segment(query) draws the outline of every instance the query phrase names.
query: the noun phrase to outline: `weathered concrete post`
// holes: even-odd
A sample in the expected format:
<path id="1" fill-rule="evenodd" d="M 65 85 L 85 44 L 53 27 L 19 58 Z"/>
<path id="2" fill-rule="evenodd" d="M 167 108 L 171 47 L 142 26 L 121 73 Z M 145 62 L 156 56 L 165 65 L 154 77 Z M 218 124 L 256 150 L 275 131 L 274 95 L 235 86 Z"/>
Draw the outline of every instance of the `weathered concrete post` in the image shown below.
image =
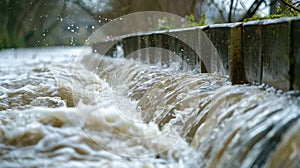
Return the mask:
<path id="1" fill-rule="evenodd" d="M 293 80 L 292 89 L 300 90 L 300 17 L 298 17 L 298 19 L 293 20 L 291 24 L 292 25 L 291 36 L 291 46 L 292 52 L 291 61 L 293 66 L 292 67 L 291 78 L 292 82 Z"/>
<path id="2" fill-rule="evenodd" d="M 216 48 L 218 52 L 220 57 L 221 57 L 226 74 L 229 74 L 230 70 L 229 63 L 229 45 L 230 31 L 230 27 L 226 26 L 226 24 L 221 24 L 217 25 L 212 25 L 208 27 L 203 28 L 203 30 Z"/>
<path id="3" fill-rule="evenodd" d="M 262 51 L 264 47 L 262 31 L 262 28 L 261 21 L 256 21 L 252 22 L 247 22 L 243 24 L 242 40 L 243 42 L 242 48 L 244 64 L 245 68 L 245 75 L 247 82 L 252 83 L 252 82 L 257 83 L 261 83 L 262 81 Z"/>
<path id="4" fill-rule="evenodd" d="M 209 26 L 209 27 L 202 30 L 205 32 L 216 48 L 222 60 L 223 64 L 226 74 L 229 74 L 231 82 L 235 84 L 245 83 L 246 81 L 245 77 L 242 53 L 242 23 L 235 23 L 231 24 L 222 24 Z"/>
<path id="5" fill-rule="evenodd" d="M 283 19 L 281 20 L 276 20 L 264 21 L 263 24 L 262 35 L 263 33 L 263 42 L 264 44 L 262 52 L 262 59 L 263 63 L 262 70 L 262 82 L 283 90 L 289 90 L 291 86 L 290 81 L 290 72 L 291 68 L 290 55 L 290 41 L 291 33 L 290 35 L 291 21 L 289 20 Z"/>
<path id="6" fill-rule="evenodd" d="M 242 27 L 240 23 L 235 24 L 237 25 L 232 25 L 231 28 L 230 32 L 229 45 L 230 73 L 230 79 L 233 84 L 242 84 L 247 82 L 245 76 L 245 71 L 243 55 L 243 50 L 242 46 L 244 45 L 242 39 Z"/>

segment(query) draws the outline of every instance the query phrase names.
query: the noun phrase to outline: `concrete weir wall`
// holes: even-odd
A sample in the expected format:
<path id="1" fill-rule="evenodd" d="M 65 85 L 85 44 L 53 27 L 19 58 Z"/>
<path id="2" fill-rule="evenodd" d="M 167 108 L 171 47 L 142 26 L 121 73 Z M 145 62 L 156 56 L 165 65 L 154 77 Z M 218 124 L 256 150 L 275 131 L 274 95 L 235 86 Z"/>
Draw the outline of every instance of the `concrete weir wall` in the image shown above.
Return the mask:
<path id="1" fill-rule="evenodd" d="M 138 50 L 151 47 L 162 48 L 180 55 L 192 68 L 196 67 L 201 61 L 201 72 L 209 72 L 214 71 L 214 65 L 219 64 L 218 60 L 205 58 L 215 54 L 213 52 L 218 52 L 224 67 L 225 73 L 229 75 L 230 79 L 233 84 L 250 83 L 264 83 L 279 89 L 286 90 L 300 90 L 300 17 L 284 18 L 270 20 L 263 20 L 240 23 L 221 24 L 164 31 L 130 34 L 113 38 L 93 44 L 93 50 L 106 55 L 112 55 L 117 50 L 117 46 L 122 44 L 125 56 L 126 56 Z M 150 55 L 160 56 L 169 54 L 167 53 L 147 53 Z M 208 37 L 209 41 L 205 38 L 203 38 L 203 34 Z M 214 45 L 215 49 L 211 47 L 210 42 Z M 156 58 L 152 58 L 154 62 Z"/>

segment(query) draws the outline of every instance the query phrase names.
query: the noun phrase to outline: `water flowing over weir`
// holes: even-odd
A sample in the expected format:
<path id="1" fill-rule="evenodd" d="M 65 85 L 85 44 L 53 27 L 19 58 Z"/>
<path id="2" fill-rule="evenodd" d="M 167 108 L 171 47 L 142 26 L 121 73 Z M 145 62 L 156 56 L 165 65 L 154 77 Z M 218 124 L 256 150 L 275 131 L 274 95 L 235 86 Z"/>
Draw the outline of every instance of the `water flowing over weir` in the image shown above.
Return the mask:
<path id="1" fill-rule="evenodd" d="M 231 85 L 226 77 L 215 74 L 195 74 L 191 72 L 182 72 L 176 63 L 164 68 L 154 65 L 147 65 L 131 60 L 120 58 L 111 58 L 89 53 L 76 62 L 63 55 L 63 51 L 59 54 L 40 53 L 46 61 L 37 56 L 27 56 L 23 53 L 1 53 L 0 121 L 0 162 L 3 167 L 79 166 L 122 167 L 300 167 L 300 106 L 299 93 L 295 91 L 285 93 L 263 86 Z M 3 61 L 13 62 L 15 66 L 3 65 Z M 18 54 L 23 54 L 23 57 L 17 57 Z M 59 61 L 56 56 L 61 54 Z M 65 49 L 65 54 L 70 51 Z"/>

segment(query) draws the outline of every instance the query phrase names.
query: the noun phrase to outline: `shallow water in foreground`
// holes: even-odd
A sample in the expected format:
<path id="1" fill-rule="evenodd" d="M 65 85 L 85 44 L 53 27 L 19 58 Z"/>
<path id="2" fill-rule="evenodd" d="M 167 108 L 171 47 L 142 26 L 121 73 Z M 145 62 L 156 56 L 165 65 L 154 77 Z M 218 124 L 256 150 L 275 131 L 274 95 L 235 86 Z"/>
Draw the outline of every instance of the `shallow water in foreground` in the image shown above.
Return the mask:
<path id="1" fill-rule="evenodd" d="M 295 91 L 286 94 L 264 86 L 231 86 L 226 77 L 215 74 L 195 74 L 188 72 L 181 72 L 176 63 L 168 68 L 142 64 L 131 60 L 114 59 L 91 54 L 84 56 L 87 51 L 81 48 L 51 48 L 43 49 L 4 50 L 0 52 L 0 157 L 1 167 L 83 167 L 238 167 L 300 167 L 300 107 L 299 93 Z"/>

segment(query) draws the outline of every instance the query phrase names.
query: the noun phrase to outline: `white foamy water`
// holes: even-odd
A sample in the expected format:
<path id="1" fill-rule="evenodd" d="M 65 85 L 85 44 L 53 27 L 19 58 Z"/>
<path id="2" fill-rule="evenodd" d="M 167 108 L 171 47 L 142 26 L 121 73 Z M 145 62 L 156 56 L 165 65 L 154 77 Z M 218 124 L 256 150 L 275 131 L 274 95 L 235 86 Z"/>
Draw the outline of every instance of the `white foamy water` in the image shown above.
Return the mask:
<path id="1" fill-rule="evenodd" d="M 5 167 L 30 167 L 34 166 L 41 167 L 82 166 L 117 167 L 150 167 L 183 166 L 184 155 L 194 152 L 181 137 L 166 132 L 162 133 L 155 123 L 144 123 L 136 111 L 136 102 L 123 95 L 117 93 L 109 83 L 77 63 L 74 59 L 83 52 L 81 48 L 51 48 L 49 49 L 33 49 L 11 50 L 2 51 L 0 56 L 1 62 L 1 102 L 0 153 L 1 165 Z M 133 119 L 132 115 L 136 115 Z"/>
<path id="2" fill-rule="evenodd" d="M 55 48 L 8 50 L 0 51 L 0 167 L 283 167 L 298 167 L 300 159 L 299 119 L 300 115 L 299 92 L 282 93 L 263 86 L 231 86 L 227 78 L 213 74 L 195 74 L 188 72 L 180 72 L 179 64 L 174 63 L 168 68 L 164 68 L 153 65 L 148 65 L 120 58 L 110 58 L 90 53 L 90 49 L 76 48 Z"/>

